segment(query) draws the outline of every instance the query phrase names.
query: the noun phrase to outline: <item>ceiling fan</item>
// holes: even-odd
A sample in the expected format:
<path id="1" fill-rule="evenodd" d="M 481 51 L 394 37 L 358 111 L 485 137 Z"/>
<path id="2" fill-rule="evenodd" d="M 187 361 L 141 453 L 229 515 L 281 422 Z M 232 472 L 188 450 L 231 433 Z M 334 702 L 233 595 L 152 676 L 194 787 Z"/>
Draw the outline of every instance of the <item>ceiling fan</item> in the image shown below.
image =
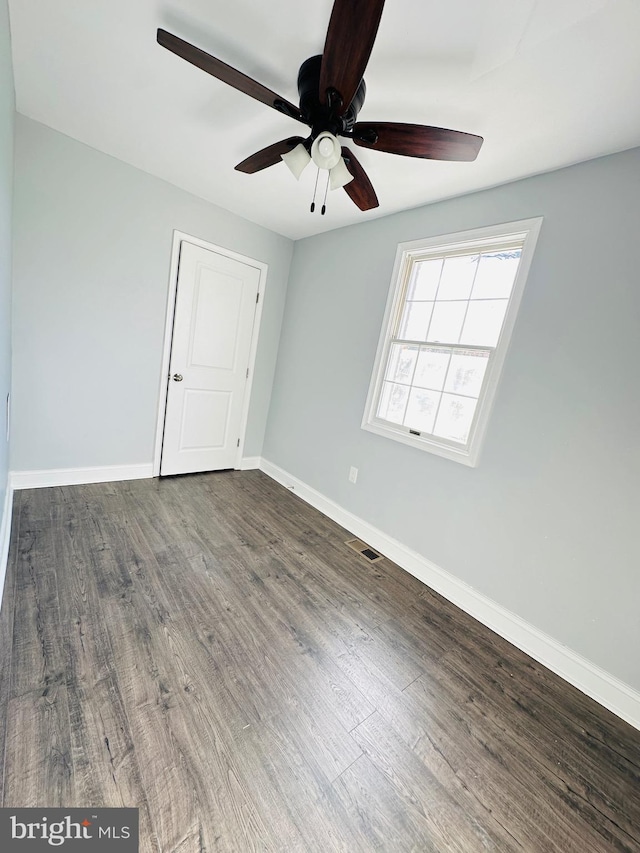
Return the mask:
<path id="1" fill-rule="evenodd" d="M 309 58 L 301 65 L 298 75 L 299 107 L 295 105 L 241 72 L 163 29 L 157 30 L 157 40 L 160 45 L 227 84 L 282 113 L 309 126 L 311 130 L 307 137 L 291 136 L 261 150 L 236 165 L 236 170 L 251 174 L 284 161 L 297 178 L 310 161 L 329 172 L 327 187 L 334 189 L 342 187 L 356 205 L 363 211 L 377 207 L 379 203 L 371 182 L 353 152 L 339 143 L 338 136 L 349 138 L 358 146 L 388 153 L 435 160 L 474 161 L 484 140 L 480 136 L 446 129 L 413 124 L 386 122 L 357 122 L 357 116 L 364 103 L 366 88 L 363 76 L 373 47 L 384 5 L 384 0 L 335 0 L 326 37 L 323 54 Z"/>

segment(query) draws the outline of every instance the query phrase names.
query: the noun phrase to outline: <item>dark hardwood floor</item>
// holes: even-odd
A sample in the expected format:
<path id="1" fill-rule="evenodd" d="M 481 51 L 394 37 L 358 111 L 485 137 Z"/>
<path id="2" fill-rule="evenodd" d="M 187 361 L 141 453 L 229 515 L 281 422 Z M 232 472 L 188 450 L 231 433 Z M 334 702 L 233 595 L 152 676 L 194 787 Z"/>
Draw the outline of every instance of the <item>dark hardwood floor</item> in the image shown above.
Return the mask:
<path id="1" fill-rule="evenodd" d="M 228 472 L 178 478 L 16 492 L 9 571 L 0 621 L 0 745 L 4 746 L 2 802 L 5 806 L 139 806 L 142 851 L 209 851 L 423 851 L 565 853 L 640 851 L 640 734 L 387 561 L 369 564 L 343 544 L 350 534 L 259 472 Z"/>

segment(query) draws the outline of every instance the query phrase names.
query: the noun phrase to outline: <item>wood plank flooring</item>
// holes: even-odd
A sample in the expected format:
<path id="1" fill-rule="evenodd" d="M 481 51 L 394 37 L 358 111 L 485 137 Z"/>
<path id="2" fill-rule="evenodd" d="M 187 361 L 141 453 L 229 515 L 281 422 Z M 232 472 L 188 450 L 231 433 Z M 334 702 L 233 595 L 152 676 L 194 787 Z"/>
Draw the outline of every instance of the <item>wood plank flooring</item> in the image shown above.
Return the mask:
<path id="1" fill-rule="evenodd" d="M 391 851 L 526 851 L 530 853 L 598 853 L 640 850 L 640 734 L 387 561 L 369 564 L 343 544 L 351 535 L 261 473 L 251 471 L 16 492 L 8 579 L 0 621 L 0 745 L 3 749 L 1 801 L 4 806 L 138 806 L 140 811 L 141 852 L 275 851 Z"/>

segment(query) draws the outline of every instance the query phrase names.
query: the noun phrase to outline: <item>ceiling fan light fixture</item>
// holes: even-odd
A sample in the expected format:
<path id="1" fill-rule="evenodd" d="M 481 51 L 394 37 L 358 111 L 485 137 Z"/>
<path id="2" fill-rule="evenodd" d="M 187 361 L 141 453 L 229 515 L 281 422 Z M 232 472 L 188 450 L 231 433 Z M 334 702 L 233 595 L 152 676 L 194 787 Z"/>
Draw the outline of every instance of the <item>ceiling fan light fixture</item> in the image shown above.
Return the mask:
<path id="1" fill-rule="evenodd" d="M 357 122 L 358 115 L 365 101 L 366 89 L 364 76 L 386 0 L 334 0 L 322 54 L 307 58 L 298 70 L 299 107 L 249 76 L 164 29 L 158 29 L 156 37 L 159 45 L 243 94 L 311 128 L 309 137 L 290 136 L 265 148 L 246 158 L 235 167 L 237 171 L 249 174 L 259 172 L 283 160 L 297 180 L 311 159 L 319 169 L 328 171 L 324 199 L 329 188 L 344 187 L 348 196 L 361 211 L 380 206 L 374 189 L 364 169 L 350 150 L 341 148 L 335 134 L 350 137 L 355 145 L 397 155 L 432 160 L 475 161 L 483 141 L 482 137 L 443 128 L 396 122 Z M 347 161 L 341 163 L 343 150 Z M 321 213 L 325 213 L 326 206 L 323 202 Z M 315 199 L 310 210 L 315 210 Z"/>
<path id="2" fill-rule="evenodd" d="M 299 180 L 302 173 L 306 167 L 311 162 L 311 158 L 304 144 L 300 143 L 290 151 L 280 156 L 296 179 Z"/>
<path id="3" fill-rule="evenodd" d="M 354 177 L 349 171 L 343 158 L 342 157 L 334 167 L 330 169 L 330 190 L 341 188 L 354 179 Z"/>
<path id="4" fill-rule="evenodd" d="M 311 148 L 311 158 L 318 168 L 330 170 L 336 166 L 341 158 L 341 146 L 337 138 L 329 132 L 326 131 L 319 134 L 314 141 Z"/>

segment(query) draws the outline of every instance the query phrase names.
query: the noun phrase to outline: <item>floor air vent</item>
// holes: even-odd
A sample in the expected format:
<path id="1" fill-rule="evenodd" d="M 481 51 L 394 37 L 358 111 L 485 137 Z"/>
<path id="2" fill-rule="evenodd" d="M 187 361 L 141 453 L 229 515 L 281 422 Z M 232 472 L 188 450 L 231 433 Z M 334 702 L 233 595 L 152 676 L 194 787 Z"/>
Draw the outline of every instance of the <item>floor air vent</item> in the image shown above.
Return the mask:
<path id="1" fill-rule="evenodd" d="M 376 562 L 383 559 L 383 556 L 371 548 L 365 543 L 358 539 L 347 540 L 345 544 L 350 548 L 362 556 L 370 562 Z"/>

